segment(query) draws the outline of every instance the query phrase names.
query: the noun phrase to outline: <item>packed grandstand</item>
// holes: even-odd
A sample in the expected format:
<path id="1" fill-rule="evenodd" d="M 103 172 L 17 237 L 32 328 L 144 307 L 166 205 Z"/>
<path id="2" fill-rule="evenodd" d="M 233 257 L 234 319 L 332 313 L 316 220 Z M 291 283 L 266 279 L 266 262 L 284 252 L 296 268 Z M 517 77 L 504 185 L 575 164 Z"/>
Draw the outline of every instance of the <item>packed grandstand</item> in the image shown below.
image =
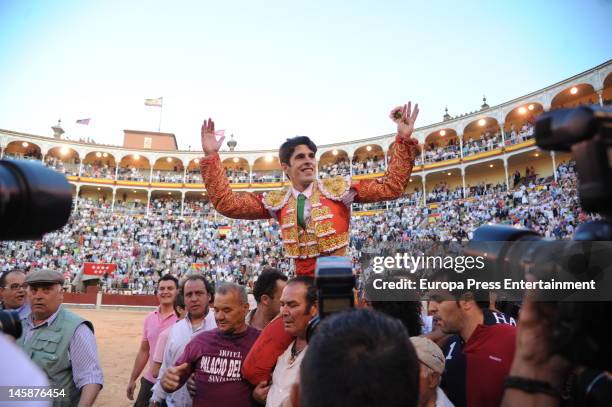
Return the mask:
<path id="1" fill-rule="evenodd" d="M 0 270 L 49 268 L 62 271 L 73 282 L 87 262 L 115 264 L 116 272 L 104 274 L 101 283 L 105 290 L 152 293 L 160 276 L 169 272 L 179 277 L 194 270 L 204 271 L 216 279 L 247 281 L 270 264 L 290 273 L 292 265 L 283 256 L 279 242 L 279 224 L 275 221 L 245 221 L 229 219 L 217 214 L 208 200 L 199 170 L 200 152 L 136 150 L 0 130 L 1 158 L 41 160 L 45 165 L 65 174 L 74 186 L 75 195 L 72 215 L 68 224 L 61 230 L 45 235 L 42 241 L 0 242 Z M 487 223 L 499 223 L 530 228 L 549 238 L 568 239 L 579 224 L 593 218 L 580 208 L 576 190 L 577 176 L 570 154 L 545 152 L 538 149 L 534 139 L 534 120 L 544 111 L 586 104 L 609 105 L 612 101 L 612 61 L 520 98 L 492 107 L 484 103 L 480 110 L 455 117 L 445 114 L 443 122 L 414 130 L 420 151 L 405 195 L 398 201 L 373 204 L 354 204 L 351 225 L 351 253 L 356 263 L 363 251 L 414 240 L 469 240 L 477 227 Z M 358 179 L 377 178 L 385 175 L 388 153 L 394 134 L 320 147 L 317 154 L 319 178 L 341 175 Z M 240 152 L 232 147 L 220 154 L 233 189 L 263 193 L 288 185 L 274 151 Z"/>

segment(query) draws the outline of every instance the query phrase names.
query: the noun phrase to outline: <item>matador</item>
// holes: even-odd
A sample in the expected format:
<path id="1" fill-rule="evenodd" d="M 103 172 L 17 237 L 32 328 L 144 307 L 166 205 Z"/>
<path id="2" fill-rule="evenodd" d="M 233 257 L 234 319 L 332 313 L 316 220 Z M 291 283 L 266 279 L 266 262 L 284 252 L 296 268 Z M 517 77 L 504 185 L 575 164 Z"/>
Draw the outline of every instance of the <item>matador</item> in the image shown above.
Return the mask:
<path id="1" fill-rule="evenodd" d="M 218 153 L 224 139 L 215 137 L 214 123 L 210 118 L 203 123 L 201 134 L 205 157 L 201 162 L 201 172 L 209 198 L 217 211 L 227 217 L 239 219 L 261 219 L 276 218 L 280 223 L 284 257 L 294 259 L 296 275 L 314 276 L 316 257 L 332 255 L 341 256 L 346 254 L 349 243 L 349 228 L 352 203 L 370 203 L 396 199 L 403 194 L 409 180 L 417 151 L 417 141 L 411 137 L 419 110 L 416 104 L 413 110 L 410 103 L 392 109 L 390 117 L 397 125 L 397 135 L 389 153 L 389 165 L 384 177 L 353 182 L 347 177 L 337 176 L 316 181 L 316 158 L 317 146 L 307 137 L 293 137 L 282 144 L 279 150 L 279 156 L 282 169 L 291 183 L 291 187 L 269 192 L 262 197 L 253 193 L 232 191 Z"/>

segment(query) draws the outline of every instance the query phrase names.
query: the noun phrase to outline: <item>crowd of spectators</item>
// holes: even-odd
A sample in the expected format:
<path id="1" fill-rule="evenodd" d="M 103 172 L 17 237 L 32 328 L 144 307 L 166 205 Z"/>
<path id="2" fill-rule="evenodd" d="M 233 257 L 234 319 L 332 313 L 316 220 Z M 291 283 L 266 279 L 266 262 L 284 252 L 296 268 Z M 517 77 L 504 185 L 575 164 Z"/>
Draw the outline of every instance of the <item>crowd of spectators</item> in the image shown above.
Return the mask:
<path id="1" fill-rule="evenodd" d="M 189 184 L 192 183 L 199 184 L 203 183 L 201 173 L 198 167 L 196 169 L 188 171 L 185 178 L 185 183 Z"/>
<path id="2" fill-rule="evenodd" d="M 250 182 L 250 178 L 249 171 L 245 170 L 242 168 L 233 168 L 235 169 L 226 168 L 226 174 L 230 183 L 248 183 Z"/>
<path id="3" fill-rule="evenodd" d="M 325 164 L 321 164 L 318 172 L 319 178 L 323 179 L 328 177 L 332 177 L 340 175 L 342 176 L 346 176 L 350 175 L 350 165 L 348 159 L 345 157 L 341 157 L 332 162 Z"/>
<path id="4" fill-rule="evenodd" d="M 114 179 L 116 168 L 104 163 L 101 161 L 95 161 L 88 164 L 83 164 L 81 171 L 81 176 L 84 177 L 99 178 Z"/>
<path id="5" fill-rule="evenodd" d="M 501 147 L 502 138 L 500 132 L 496 133 L 489 132 L 485 132 L 480 135 L 479 139 L 473 138 L 464 142 L 463 147 L 463 156 L 473 155 L 478 153 L 492 150 Z"/>
<path id="6" fill-rule="evenodd" d="M 289 271 L 290 263 L 282 258 L 278 225 L 276 221 L 247 221 L 227 219 L 217 213 L 209 203 L 195 199 L 185 201 L 181 217 L 181 201 L 170 198 L 153 198 L 146 217 L 146 201 L 117 199 L 112 212 L 110 202 L 81 198 L 67 225 L 59 231 L 47 234 L 41 242 L 0 242 L 0 269 L 21 268 L 48 268 L 70 272 L 72 279 L 78 274 L 84 261 L 116 263 L 119 269 L 114 277 L 103 281 L 107 289 L 127 288 L 142 293 L 154 284 L 153 278 L 169 272 L 179 277 L 196 267 L 219 278 L 236 279 L 254 275 L 263 267 L 273 265 Z M 446 184 L 441 184 L 428 194 L 428 201 L 437 202 L 436 207 L 422 206 L 422 192 L 418 191 L 393 202 L 369 205 L 355 205 L 354 210 L 381 209 L 375 216 L 352 217 L 352 249 L 384 242 L 400 242 L 412 239 L 443 240 L 469 240 L 476 227 L 491 222 L 531 228 L 545 236 L 560 239 L 570 237 L 578 224 L 591 218 L 580 209 L 576 188 L 576 178 L 573 164 L 561 164 L 558 168 L 558 181 L 525 177 L 512 189 L 507 192 L 504 184 L 472 186 L 466 198 L 461 198 L 461 189 L 450 190 Z M 231 231 L 223 239 L 219 230 L 228 225 Z"/>
<path id="7" fill-rule="evenodd" d="M 280 170 L 273 170 L 269 171 L 261 171 L 253 172 L 252 174 L 253 180 L 252 178 L 253 183 L 264 183 L 281 182 L 283 179 L 283 172 Z"/>
<path id="8" fill-rule="evenodd" d="M 520 143 L 529 139 L 535 137 L 534 129 L 534 125 L 532 123 L 526 122 L 521 127 L 518 131 L 514 128 L 514 125 L 511 125 L 510 131 L 506 133 L 506 144 L 509 145 Z"/>
<path id="9" fill-rule="evenodd" d="M 117 180 L 137 181 L 144 182 L 149 180 L 150 170 L 148 169 L 140 169 L 133 166 L 129 166 L 127 167 L 119 167 L 117 175 Z"/>
<path id="10" fill-rule="evenodd" d="M 79 174 L 79 162 L 77 158 L 67 159 L 69 160 L 63 161 L 56 157 L 49 155 L 48 154 L 44 162 L 44 165 L 50 168 L 52 168 L 59 172 L 67 175 L 78 176 Z"/>
<path id="11" fill-rule="evenodd" d="M 450 140 L 446 146 L 440 146 L 433 143 L 430 143 L 427 147 L 424 153 L 426 162 L 435 162 L 448 160 L 461 157 L 460 156 L 459 140 L 456 138 Z"/>
<path id="12" fill-rule="evenodd" d="M 372 174 L 384 172 L 386 167 L 385 162 L 385 158 L 375 155 L 360 161 L 357 157 L 354 157 L 352 162 L 353 170 L 353 175 Z"/>
<path id="13" fill-rule="evenodd" d="M 152 182 L 175 183 L 183 183 L 184 175 L 182 171 L 177 167 L 175 167 L 174 170 L 154 170 L 152 180 Z"/>

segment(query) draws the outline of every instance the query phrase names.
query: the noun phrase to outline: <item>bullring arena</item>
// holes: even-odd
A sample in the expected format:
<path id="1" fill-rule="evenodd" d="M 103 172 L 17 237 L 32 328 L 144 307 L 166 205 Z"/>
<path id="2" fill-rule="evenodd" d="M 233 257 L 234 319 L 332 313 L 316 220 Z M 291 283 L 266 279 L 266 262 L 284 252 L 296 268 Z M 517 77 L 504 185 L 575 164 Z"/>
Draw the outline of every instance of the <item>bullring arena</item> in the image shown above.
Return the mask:
<path id="1" fill-rule="evenodd" d="M 280 249 L 268 242 L 278 239 L 278 224 L 266 221 L 250 223 L 223 218 L 209 205 L 198 167 L 202 152 L 153 150 L 143 147 L 129 148 L 65 140 L 59 125 L 54 127 L 54 135 L 33 135 L 0 129 L 0 158 L 37 160 L 66 175 L 74 191 L 73 217 L 64 230 L 48 234 L 41 242 L 1 242 L 2 266 L 26 268 L 48 267 L 62 269 L 71 284 L 66 300 L 76 312 L 93 322 L 106 383 L 95 404 L 101 406 L 128 406 L 125 389 L 141 337 L 144 317 L 154 304 L 153 286 L 160 273 L 171 272 L 179 277 L 190 272 L 202 272 L 214 279 L 232 279 L 248 283 L 267 264 L 291 271 L 291 264 L 282 259 Z M 546 192 L 552 188 L 576 189 L 570 154 L 539 151 L 533 137 L 533 122 L 544 111 L 589 104 L 608 105 L 612 104 L 612 60 L 555 84 L 491 107 L 485 99 L 480 110 L 453 116 L 445 112 L 442 121 L 416 129 L 413 136 L 419 141 L 419 153 L 405 196 L 395 203 L 353 205 L 353 257 L 365 246 L 405 240 L 431 238 L 431 230 L 436 230 L 442 240 L 470 238 L 472 229 L 492 219 L 513 225 L 530 226 L 551 237 L 566 238 L 577 224 L 590 218 L 578 209 L 576 201 L 560 202 Z M 344 174 L 355 180 L 383 177 L 394 133 L 343 143 L 320 145 L 317 154 L 319 178 Z M 240 151 L 232 139 L 220 155 L 233 189 L 263 193 L 290 185 L 281 170 L 276 150 Z M 517 200 L 523 211 L 487 213 L 477 206 L 484 201 L 498 202 L 506 197 Z M 114 268 L 83 278 L 84 262 L 112 264 Z M 530 210 L 556 210 L 556 216 L 531 217 Z"/>

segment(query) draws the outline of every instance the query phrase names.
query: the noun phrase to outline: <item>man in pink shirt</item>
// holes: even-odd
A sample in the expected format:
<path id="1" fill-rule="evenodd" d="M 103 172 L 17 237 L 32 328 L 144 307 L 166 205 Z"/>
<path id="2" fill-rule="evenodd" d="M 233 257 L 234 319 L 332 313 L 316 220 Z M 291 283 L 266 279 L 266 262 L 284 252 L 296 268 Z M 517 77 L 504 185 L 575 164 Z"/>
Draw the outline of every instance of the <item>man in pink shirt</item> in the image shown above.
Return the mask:
<path id="1" fill-rule="evenodd" d="M 165 274 L 158 282 L 157 296 L 160 303 L 159 307 L 155 310 L 148 314 L 144 322 L 144 328 L 143 337 L 139 351 L 136 357 L 126 392 L 127 396 L 129 400 L 134 400 L 134 393 L 136 385 L 136 381 L 147 364 L 152 365 L 152 356 L 160 333 L 177 321 L 177 317 L 174 311 L 174 301 L 177 294 L 178 284 L 178 280 L 170 274 Z M 134 407 L 147 407 L 152 394 L 152 390 L 155 380 L 149 368 L 145 370 L 140 382 L 140 388 L 136 402 Z"/>
<path id="2" fill-rule="evenodd" d="M 159 334 L 155 349 L 152 356 L 152 363 L 150 366 L 150 370 L 153 377 L 157 378 L 163 361 L 163 357 L 170 331 L 175 324 L 164 330 Z M 181 320 L 186 316 L 187 312 L 185 308 L 185 304 L 183 294 L 179 291 L 174 302 L 174 309 L 178 319 L 177 322 Z"/>

